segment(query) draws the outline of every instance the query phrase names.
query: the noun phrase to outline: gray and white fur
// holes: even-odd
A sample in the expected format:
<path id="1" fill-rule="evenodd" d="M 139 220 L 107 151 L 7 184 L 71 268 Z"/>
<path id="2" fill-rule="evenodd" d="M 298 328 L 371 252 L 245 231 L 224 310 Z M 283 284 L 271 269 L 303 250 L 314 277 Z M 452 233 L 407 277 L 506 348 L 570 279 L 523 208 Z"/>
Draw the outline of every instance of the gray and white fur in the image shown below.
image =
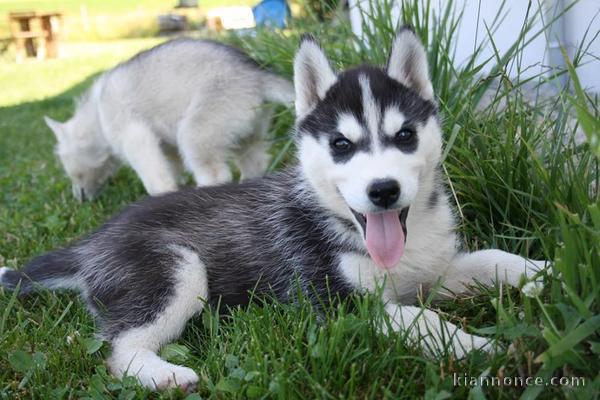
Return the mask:
<path id="1" fill-rule="evenodd" d="M 222 183 L 232 180 L 228 161 L 233 158 L 241 172 L 241 179 L 262 176 L 269 161 L 265 136 L 273 109 L 263 104 L 265 101 L 292 104 L 295 90 L 290 82 L 263 68 L 241 51 L 233 47 L 207 40 L 178 39 L 159 45 L 136 56 L 101 75 L 78 103 L 74 116 L 64 124 L 45 117 L 46 122 L 57 138 L 57 153 L 72 184 L 74 196 L 80 200 L 93 198 L 108 178 L 124 163 L 132 167 L 141 179 L 147 192 L 152 195 L 176 190 L 183 169 L 191 172 L 198 186 Z"/>
<path id="2" fill-rule="evenodd" d="M 86 238 L 69 247 L 37 257 L 21 271 L 2 269 L 1 284 L 12 289 L 20 282 L 21 293 L 29 293 L 37 286 L 78 289 L 98 320 L 99 334 L 113 345 L 109 365 L 115 376 L 134 375 L 149 388 L 179 387 L 193 389 L 199 378 L 193 370 L 166 362 L 156 354 L 161 346 L 177 338 L 188 319 L 202 310 L 205 304 L 242 305 L 249 301 L 249 292 L 272 296 L 283 302 L 291 302 L 299 284 L 309 299 L 325 301 L 337 295 L 343 298 L 354 292 L 378 292 L 392 323 L 382 325 L 383 332 L 404 331 L 433 355 L 449 346 L 460 357 L 474 348 L 491 349 L 487 339 L 470 334 L 443 320 L 434 312 L 414 305 L 419 287 L 432 288 L 441 278 L 445 295 L 461 292 L 474 280 L 491 285 L 496 280 L 517 286 L 522 275 L 531 275 L 545 265 L 497 249 L 465 253 L 458 251 L 454 219 L 440 176 L 441 133 L 424 49 L 412 30 L 404 28 L 397 34 L 386 68 L 363 66 L 336 74 L 317 42 L 310 36 L 303 37 L 295 61 L 298 165 L 266 177 L 235 184 L 187 189 L 157 197 L 150 197 L 131 205 Z"/>

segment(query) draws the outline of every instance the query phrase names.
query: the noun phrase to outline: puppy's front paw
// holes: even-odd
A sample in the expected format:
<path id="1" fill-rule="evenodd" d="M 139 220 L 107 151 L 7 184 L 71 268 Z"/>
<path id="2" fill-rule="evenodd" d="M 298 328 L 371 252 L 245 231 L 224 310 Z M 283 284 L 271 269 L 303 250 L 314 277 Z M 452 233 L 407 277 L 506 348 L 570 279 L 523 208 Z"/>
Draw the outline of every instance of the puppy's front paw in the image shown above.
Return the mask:
<path id="1" fill-rule="evenodd" d="M 152 390 L 161 390 L 175 388 L 177 387 L 186 392 L 191 392 L 195 390 L 199 379 L 197 374 L 193 370 L 189 368 L 169 363 L 159 359 L 157 356 L 156 360 L 151 360 L 142 366 L 136 365 L 132 366 L 126 373 L 119 373 L 119 371 L 113 371 L 117 377 L 121 377 L 126 374 L 135 376 L 142 385 Z"/>
<path id="2" fill-rule="evenodd" d="M 483 351 L 487 353 L 491 353 L 493 349 L 493 339 L 478 336 L 469 334 L 460 330 L 452 340 L 452 349 L 456 357 L 460 359 L 465 357 L 466 355 L 475 350 Z"/>
<path id="3" fill-rule="evenodd" d="M 521 290 L 526 296 L 530 297 L 534 297 L 540 294 L 544 287 L 543 271 L 547 268 L 551 268 L 551 262 L 544 260 L 527 260 L 526 268 L 524 274 L 526 278 L 527 282 L 522 285 Z"/>
<path id="4" fill-rule="evenodd" d="M 551 261 L 543 260 L 531 260 L 527 259 L 525 267 L 525 273 L 528 278 L 531 278 L 540 272 L 548 268 L 551 268 Z"/>
<path id="5" fill-rule="evenodd" d="M 543 278 L 540 272 L 550 266 L 550 262 L 543 260 L 530 260 L 522 258 L 519 262 L 515 262 L 511 264 L 506 265 L 504 272 L 505 272 L 504 280 L 504 282 L 514 287 L 520 287 L 526 282 L 534 281 L 539 285 L 543 285 Z"/>
<path id="6" fill-rule="evenodd" d="M 144 377 L 146 381 L 151 380 L 153 385 L 156 389 L 161 390 L 178 387 L 185 392 L 191 392 L 195 390 L 199 379 L 197 374 L 192 369 L 185 367 L 175 365 L 171 365 L 170 368 L 157 371 L 152 371 L 154 372 L 153 376 Z"/>
<path id="7" fill-rule="evenodd" d="M 452 354 L 458 359 L 464 358 L 473 351 L 478 350 L 488 353 L 492 352 L 494 348 L 494 343 L 493 339 L 470 334 L 458 328 L 451 336 L 444 335 L 444 336 L 432 334 L 423 337 L 421 343 L 427 355 L 434 358 L 442 356 L 446 354 Z"/>

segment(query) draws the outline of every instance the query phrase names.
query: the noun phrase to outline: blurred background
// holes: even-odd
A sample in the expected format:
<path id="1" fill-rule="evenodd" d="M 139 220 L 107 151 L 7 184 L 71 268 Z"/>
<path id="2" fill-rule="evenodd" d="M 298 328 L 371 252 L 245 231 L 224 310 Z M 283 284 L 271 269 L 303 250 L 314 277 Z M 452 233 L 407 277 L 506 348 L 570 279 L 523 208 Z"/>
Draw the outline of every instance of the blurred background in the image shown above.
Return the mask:
<path id="1" fill-rule="evenodd" d="M 302 15 L 302 7 L 298 4 L 287 4 L 282 0 L 267 0 L 259 4 L 256 0 L 140 0 L 133 1 L 105 0 L 27 1 L 1 1 L 0 2 L 0 78 L 4 84 L 1 93 L 0 106 L 17 103 L 21 100 L 55 95 L 81 77 L 110 66 L 129 57 L 142 49 L 151 47 L 165 40 L 182 35 L 219 38 L 225 31 L 235 31 L 240 34 L 248 34 L 256 25 L 283 28 L 292 11 L 297 15 Z M 43 79 L 56 70 L 64 70 L 63 79 Z M 37 89 L 32 91 L 26 89 L 32 86 Z"/>
<path id="2" fill-rule="evenodd" d="M 62 82 L 40 82 L 47 70 L 53 71 L 54 67 L 73 66 L 84 74 L 106 68 L 164 40 L 181 35 L 218 38 L 236 41 L 232 37 L 254 36 L 259 29 L 283 29 L 288 32 L 322 30 L 314 24 L 346 26 L 356 38 L 364 38 L 363 31 L 373 18 L 374 11 L 388 10 L 390 21 L 399 21 L 403 2 L 431 11 L 428 19 L 436 18 L 447 9 L 460 10 L 460 26 L 454 38 L 453 60 L 463 66 L 477 52 L 476 62 L 486 65 L 482 72 L 489 73 L 493 63 L 482 61 L 510 51 L 513 45 L 523 38 L 519 71 L 513 71 L 513 76 L 533 77 L 541 73 L 564 70 L 565 64 L 560 47 L 564 47 L 572 58 L 577 58 L 579 77 L 584 87 L 597 92 L 600 87 L 600 63 L 594 54 L 600 54 L 600 41 L 594 40 L 600 29 L 598 0 L 582 0 L 578 1 L 554 0 L 531 2 L 519 0 L 499 1 L 458 0 L 453 2 L 431 1 L 305 0 L 147 0 L 124 1 L 116 0 L 14 1 L 0 0 L 0 78 L 5 82 L 0 105 L 13 104 L 24 99 L 27 92 L 22 85 L 36 85 L 35 97 L 53 95 L 73 82 L 67 72 Z M 39 68 L 36 61 L 63 59 Z M 493 38 L 493 46 L 485 43 L 488 36 Z M 564 84 L 566 77 L 564 73 L 558 80 Z M 476 47 L 483 44 L 483 48 L 476 52 Z M 580 43 L 589 44 L 584 50 Z"/>

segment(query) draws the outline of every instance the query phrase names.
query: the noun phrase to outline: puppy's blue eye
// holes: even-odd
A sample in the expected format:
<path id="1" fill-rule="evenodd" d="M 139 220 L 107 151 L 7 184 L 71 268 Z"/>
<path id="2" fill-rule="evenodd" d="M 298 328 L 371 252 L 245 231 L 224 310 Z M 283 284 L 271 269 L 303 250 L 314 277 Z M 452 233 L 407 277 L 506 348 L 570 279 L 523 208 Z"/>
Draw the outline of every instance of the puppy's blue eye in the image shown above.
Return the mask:
<path id="1" fill-rule="evenodd" d="M 336 152 L 341 153 L 345 153 L 351 151 L 353 147 L 353 143 L 349 140 L 348 139 L 343 137 L 340 137 L 335 139 L 331 142 L 331 146 Z"/>
<path id="2" fill-rule="evenodd" d="M 411 142 L 415 135 L 415 130 L 411 128 L 402 128 L 396 133 L 395 138 L 398 143 L 406 143 Z"/>

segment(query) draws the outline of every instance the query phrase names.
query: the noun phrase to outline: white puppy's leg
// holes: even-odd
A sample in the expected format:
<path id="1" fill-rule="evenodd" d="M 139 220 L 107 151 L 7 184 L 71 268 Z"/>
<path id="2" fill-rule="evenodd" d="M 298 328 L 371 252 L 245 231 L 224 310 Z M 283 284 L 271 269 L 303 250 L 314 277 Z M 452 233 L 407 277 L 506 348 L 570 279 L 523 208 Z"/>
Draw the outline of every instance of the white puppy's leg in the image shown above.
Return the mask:
<path id="1" fill-rule="evenodd" d="M 463 357 L 472 350 L 479 349 L 490 352 L 491 348 L 490 340 L 485 338 L 470 334 L 464 331 L 452 323 L 444 321 L 433 311 L 413 306 L 401 306 L 397 304 L 389 303 L 385 307 L 386 311 L 391 318 L 391 327 L 393 331 L 407 331 L 410 339 L 415 342 L 421 344 L 423 348 L 429 355 L 434 356 L 443 354 L 446 348 L 449 352 L 453 352 L 459 359 Z M 383 329 L 387 332 L 387 324 Z"/>
<path id="2" fill-rule="evenodd" d="M 207 115 L 193 115 L 182 120 L 180 124 L 177 137 L 179 150 L 185 166 L 191 171 L 198 186 L 208 186 L 231 181 L 232 176 L 228 161 L 234 141 L 234 137 L 225 117 L 218 115 L 211 117 Z"/>
<path id="3" fill-rule="evenodd" d="M 161 149 L 160 142 L 156 135 L 142 123 L 134 122 L 125 127 L 121 136 L 121 149 L 125 158 L 141 179 L 147 192 L 151 195 L 157 195 L 162 193 L 177 190 L 177 185 L 172 166 Z"/>
<path id="4" fill-rule="evenodd" d="M 269 106 L 265 105 L 256 115 L 254 134 L 246 140 L 242 142 L 236 153 L 236 164 L 240 170 L 241 175 L 240 180 L 250 179 L 261 176 L 265 173 L 269 164 L 270 156 L 268 153 L 269 145 L 265 139 L 269 128 L 273 113 L 273 108 Z"/>
<path id="5" fill-rule="evenodd" d="M 262 176 L 265 173 L 269 163 L 270 157 L 268 153 L 268 143 L 261 137 L 259 138 L 253 138 L 254 140 L 244 143 L 244 147 L 237 152 L 235 161 L 240 170 L 240 180 L 249 179 Z"/>
<path id="6" fill-rule="evenodd" d="M 140 327 L 125 330 L 112 341 L 112 353 L 108 361 L 111 372 L 120 378 L 124 375 L 136 376 L 142 385 L 154 390 L 176 387 L 189 391 L 194 389 L 198 380 L 198 376 L 192 369 L 166 362 L 156 354 L 161 346 L 178 337 L 183 329 L 186 322 L 195 314 L 200 312 L 208 295 L 208 284 L 205 266 L 193 251 L 180 248 L 181 258 L 173 297 L 165 309 L 161 311 L 155 320 Z"/>
<path id="7" fill-rule="evenodd" d="M 547 262 L 531 260 L 499 250 L 484 250 L 471 253 L 459 253 L 452 259 L 443 279 L 442 285 L 437 294 L 446 295 L 463 292 L 467 289 L 467 285 L 476 281 L 490 285 L 497 281 L 517 286 L 522 276 L 531 277 L 544 268 Z M 394 323 L 399 328 L 409 329 L 409 334 L 416 340 L 420 335 L 431 350 L 438 351 L 450 343 L 458 356 L 462 356 L 471 350 L 479 348 L 486 351 L 491 350 L 491 344 L 489 339 L 469 334 L 450 323 L 442 321 L 437 314 L 429 310 L 422 310 L 416 307 L 397 306 L 392 304 L 386 306 L 386 311 L 392 316 Z"/>
<path id="8" fill-rule="evenodd" d="M 529 278 L 545 267 L 548 263 L 544 261 L 529 260 L 517 255 L 498 250 L 484 250 L 471 253 L 459 253 L 451 260 L 450 265 L 444 277 L 443 286 L 452 292 L 463 292 L 467 286 L 464 285 L 471 283 L 475 280 L 481 283 L 488 285 L 492 284 L 497 281 L 508 284 L 512 286 L 517 286 L 521 277 L 524 275 Z"/>

